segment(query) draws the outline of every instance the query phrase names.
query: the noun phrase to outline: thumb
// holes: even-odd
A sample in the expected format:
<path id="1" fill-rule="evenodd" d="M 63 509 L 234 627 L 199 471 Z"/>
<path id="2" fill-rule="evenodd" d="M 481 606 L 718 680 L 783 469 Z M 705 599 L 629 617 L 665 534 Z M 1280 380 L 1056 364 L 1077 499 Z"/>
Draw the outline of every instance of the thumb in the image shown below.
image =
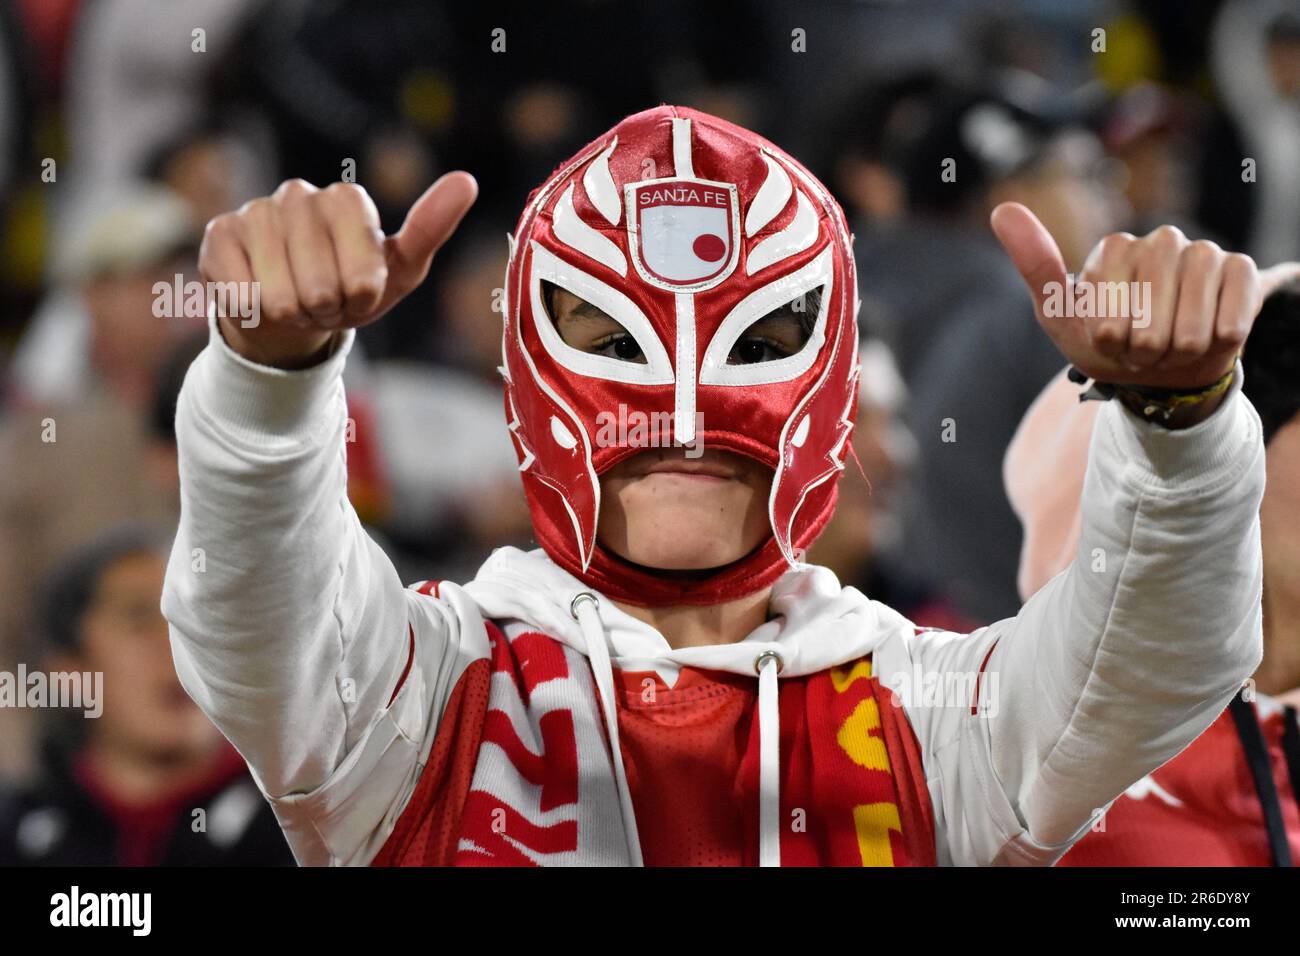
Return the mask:
<path id="1" fill-rule="evenodd" d="M 1294 262 L 1284 262 L 1260 271 L 1259 276 L 1260 281 L 1261 299 L 1266 299 L 1275 292 L 1290 285 L 1300 278 L 1300 263 Z"/>
<path id="2" fill-rule="evenodd" d="M 1058 289 L 1066 291 L 1067 275 L 1063 258 L 1057 243 L 1039 219 L 1026 207 L 1018 203 L 1004 202 L 997 206 L 991 214 L 990 223 L 995 234 L 1030 290 L 1040 323 L 1050 331 L 1059 321 L 1044 316 L 1044 303 L 1048 295 L 1050 283 L 1059 283 Z"/>
<path id="3" fill-rule="evenodd" d="M 441 176 L 412 205 L 400 229 L 384 241 L 391 285 L 399 287 L 403 295 L 424 278 L 434 255 L 451 235 L 477 197 L 478 187 L 475 178 L 464 171 L 454 171 Z"/>

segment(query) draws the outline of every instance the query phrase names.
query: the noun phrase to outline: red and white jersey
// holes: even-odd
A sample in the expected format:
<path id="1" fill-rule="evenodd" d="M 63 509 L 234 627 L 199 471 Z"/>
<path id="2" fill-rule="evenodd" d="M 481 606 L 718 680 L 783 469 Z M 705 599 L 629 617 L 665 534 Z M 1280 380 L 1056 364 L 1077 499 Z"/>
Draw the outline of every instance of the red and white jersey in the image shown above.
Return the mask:
<path id="1" fill-rule="evenodd" d="M 353 335 L 323 364 L 295 373 L 257 366 L 228 349 L 214 326 L 212 342 L 191 367 L 177 407 L 183 512 L 162 598 L 178 673 L 186 689 L 244 755 L 302 864 L 752 862 L 777 845 L 783 863 L 1051 864 L 1057 860 L 1116 796 L 1179 752 L 1211 725 L 1262 655 L 1258 507 L 1264 482 L 1259 417 L 1235 391 L 1205 423 L 1176 433 L 1143 423 L 1112 402 L 1099 415 L 1083 499 L 1080 559 L 1032 598 L 1017 616 L 966 635 L 922 629 L 814 566 L 798 565 L 775 583 L 768 621 L 737 644 L 678 648 L 537 552 L 499 549 L 471 583 L 408 590 L 360 523 L 346 496 L 346 409 L 340 375 Z"/>
<path id="2" fill-rule="evenodd" d="M 1249 766 L 1246 748 L 1231 711 L 1227 710 L 1183 752 L 1128 788 L 1058 864 L 1064 866 L 1269 866 L 1275 864 L 1265 820 L 1265 805 Z M 1300 776 L 1300 766 L 1290 769 L 1300 755 L 1288 756 L 1284 740 L 1287 723 L 1296 724 L 1296 712 L 1269 698 L 1259 698 L 1252 706 L 1268 755 L 1274 792 L 1293 861 L 1300 861 L 1300 804 L 1294 791 L 1292 772 Z"/>
<path id="3" fill-rule="evenodd" d="M 509 717 L 538 697 L 542 687 L 571 678 L 563 645 L 535 631 L 521 630 L 512 638 L 490 623 L 491 657 L 470 664 L 444 710 L 440 728 L 417 785 L 387 841 L 372 862 L 377 865 L 525 865 L 578 859 L 580 826 L 599 827 L 602 821 L 585 822 L 578 792 L 593 785 L 580 754 L 581 721 L 562 708 L 550 708 L 536 726 Z M 784 865 L 924 865 L 935 863 L 933 819 L 916 739 L 898 707 L 876 705 L 879 688 L 868 657 L 841 667 L 783 681 L 780 695 L 781 807 L 781 860 Z M 752 678 L 685 666 L 668 683 L 654 671 L 619 671 L 617 688 L 621 746 L 631 788 L 644 864 L 653 866 L 754 865 L 759 859 L 760 728 L 756 719 L 757 695 Z M 535 804 L 516 808 L 509 776 L 517 773 L 537 790 Z M 419 588 L 436 594 L 436 584 Z"/>

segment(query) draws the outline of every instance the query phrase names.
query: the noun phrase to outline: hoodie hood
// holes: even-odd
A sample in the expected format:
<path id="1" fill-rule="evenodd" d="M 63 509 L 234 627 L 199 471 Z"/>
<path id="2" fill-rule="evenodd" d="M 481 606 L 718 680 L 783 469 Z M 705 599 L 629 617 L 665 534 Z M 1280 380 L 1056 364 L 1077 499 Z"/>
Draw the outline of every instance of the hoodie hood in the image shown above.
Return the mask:
<path id="1" fill-rule="evenodd" d="M 805 676 L 851 661 L 871 652 L 892 634 L 911 634 L 911 625 L 899 613 L 866 597 L 854 587 L 842 587 L 835 574 L 827 568 L 805 564 L 794 565 L 774 584 L 770 603 L 772 618 L 738 643 L 673 649 L 656 629 L 626 613 L 607 598 L 554 563 L 540 548 L 527 552 L 509 546 L 495 551 L 464 589 L 478 605 L 485 619 L 518 619 L 583 654 L 591 656 L 582 629 L 570 608 L 579 593 L 595 596 L 597 614 L 608 645 L 611 661 L 624 671 L 655 671 L 666 684 L 674 686 L 681 668 L 690 667 L 754 676 L 756 658 L 767 652 L 779 653 L 782 663 L 781 677 Z"/>

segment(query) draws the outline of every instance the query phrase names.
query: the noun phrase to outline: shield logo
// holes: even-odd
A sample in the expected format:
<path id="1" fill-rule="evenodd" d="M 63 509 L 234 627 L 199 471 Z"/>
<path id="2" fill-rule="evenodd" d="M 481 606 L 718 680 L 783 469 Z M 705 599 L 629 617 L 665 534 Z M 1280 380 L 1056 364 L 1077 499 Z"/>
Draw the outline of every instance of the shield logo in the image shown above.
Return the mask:
<path id="1" fill-rule="evenodd" d="M 629 245 L 637 272 L 648 282 L 673 291 L 696 291 L 714 286 L 728 276 L 735 267 L 739 254 L 738 231 L 739 213 L 736 185 L 689 178 L 671 178 L 627 184 L 626 192 Z"/>

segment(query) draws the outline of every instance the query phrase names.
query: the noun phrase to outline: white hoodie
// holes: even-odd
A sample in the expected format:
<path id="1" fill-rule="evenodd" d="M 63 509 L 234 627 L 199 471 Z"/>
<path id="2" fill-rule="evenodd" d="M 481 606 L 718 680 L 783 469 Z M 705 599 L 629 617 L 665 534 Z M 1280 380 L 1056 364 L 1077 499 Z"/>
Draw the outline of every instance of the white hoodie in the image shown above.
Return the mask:
<path id="1" fill-rule="evenodd" d="M 465 587 L 443 584 L 435 597 L 404 588 L 388 559 L 362 528 L 346 497 L 344 396 L 340 378 L 352 335 L 327 362 L 293 373 L 248 363 L 225 345 L 214 325 L 211 343 L 191 367 L 179 400 L 177 421 L 183 508 L 163 598 L 178 674 L 190 694 L 244 755 L 302 865 L 367 864 L 378 854 L 415 789 L 452 689 L 471 662 L 489 656 L 484 621 L 542 632 L 590 659 L 606 723 L 613 728 L 609 669 L 656 671 L 670 686 L 682 666 L 750 675 L 767 650 L 781 655 L 780 679 L 810 674 L 872 653 L 874 674 L 897 693 L 919 745 L 933 811 L 938 862 L 964 865 L 1053 863 L 1125 788 L 1176 754 L 1213 722 L 1262 656 L 1258 511 L 1264 475 L 1260 421 L 1237 385 L 1218 411 L 1194 428 L 1173 432 L 1142 422 L 1113 402 L 1100 410 L 1084 492 L 1082 537 L 1075 563 L 1036 594 L 1015 617 L 966 635 L 923 630 L 815 566 L 793 568 L 772 590 L 772 618 L 740 643 L 673 650 L 656 630 L 630 616 L 536 552 L 500 549 Z M 774 803 L 777 667 L 758 679 L 763 803 Z M 603 861 L 639 862 L 635 819 L 615 739 L 608 785 L 626 847 Z M 763 860 L 773 862 L 774 818 L 764 807 Z M 979 714 L 971 712 L 971 677 L 983 680 Z"/>

